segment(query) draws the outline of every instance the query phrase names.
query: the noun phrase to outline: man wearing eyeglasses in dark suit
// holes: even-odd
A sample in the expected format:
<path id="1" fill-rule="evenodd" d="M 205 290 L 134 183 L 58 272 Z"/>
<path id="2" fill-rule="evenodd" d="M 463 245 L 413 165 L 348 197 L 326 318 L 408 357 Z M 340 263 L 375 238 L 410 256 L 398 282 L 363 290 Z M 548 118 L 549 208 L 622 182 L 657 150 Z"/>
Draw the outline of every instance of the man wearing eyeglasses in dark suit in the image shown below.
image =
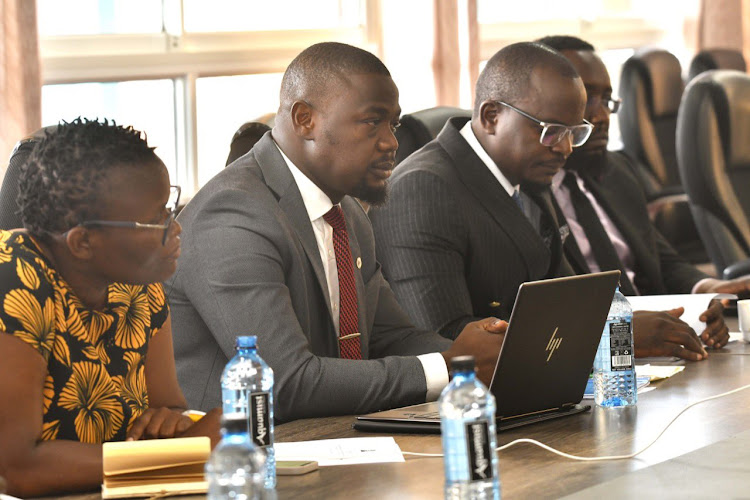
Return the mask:
<path id="1" fill-rule="evenodd" d="M 620 101 L 612 96 L 612 88 L 608 71 L 589 43 L 571 36 L 550 36 L 537 41 L 557 50 L 571 62 L 581 76 L 587 92 L 586 119 L 596 126 L 589 140 L 569 157 L 563 170 L 552 181 L 552 192 L 572 232 L 564 246 L 566 258 L 578 274 L 618 268 L 626 275 L 621 280 L 625 294 L 707 293 L 711 292 L 748 293 L 748 280 L 723 281 L 711 278 L 680 257 L 649 220 L 645 196 L 635 176 L 634 165 L 624 153 L 607 151 L 610 116 L 619 110 Z M 641 355 L 671 354 L 694 360 L 705 359 L 705 351 L 695 349 L 692 343 L 682 346 L 686 325 L 677 319 L 683 312 L 681 308 L 665 313 L 651 313 L 650 324 L 640 326 L 650 331 L 651 335 L 641 337 Z M 728 332 L 722 318 L 721 307 L 717 302 L 701 315 L 708 327 L 699 337 L 708 347 L 721 348 L 728 342 Z"/>
<path id="2" fill-rule="evenodd" d="M 376 236 L 377 256 L 399 301 L 416 324 L 436 330 L 452 339 L 470 322 L 487 315 L 508 319 L 520 283 L 573 273 L 562 257 L 562 232 L 553 212 L 548 186 L 574 148 L 586 141 L 593 127 L 584 120 L 585 92 L 581 79 L 566 58 L 539 43 L 519 43 L 503 48 L 488 61 L 476 84 L 476 100 L 472 119 L 456 118 L 449 120 L 437 138 L 402 162 L 393 174 L 389 202 L 370 212 Z"/>

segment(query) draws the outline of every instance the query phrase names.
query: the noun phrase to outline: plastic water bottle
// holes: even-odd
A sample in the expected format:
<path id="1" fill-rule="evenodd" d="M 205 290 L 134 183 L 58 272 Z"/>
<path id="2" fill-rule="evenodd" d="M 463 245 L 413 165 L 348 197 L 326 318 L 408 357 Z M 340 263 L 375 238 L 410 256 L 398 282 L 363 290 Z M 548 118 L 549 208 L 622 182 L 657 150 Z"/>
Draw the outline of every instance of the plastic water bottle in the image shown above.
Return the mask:
<path id="1" fill-rule="evenodd" d="M 263 449 L 266 456 L 266 468 L 265 487 L 270 489 L 276 486 L 275 457 L 273 443 L 274 428 L 273 395 L 273 371 L 257 354 L 257 336 L 239 336 L 236 340 L 236 355 L 227 363 L 221 378 L 223 409 L 224 415 L 233 418 L 239 414 L 246 419 L 249 433 L 254 445 Z"/>
<path id="2" fill-rule="evenodd" d="M 205 477 L 208 484 L 207 500 L 223 500 L 227 499 L 244 500 L 260 500 L 264 491 L 265 465 L 265 452 L 252 444 L 247 429 L 247 420 L 242 415 L 237 418 L 222 417 L 222 439 L 213 451 L 205 467 Z"/>
<path id="3" fill-rule="evenodd" d="M 632 307 L 618 287 L 615 292 L 595 359 L 594 368 L 594 388 L 595 404 L 604 407 L 621 407 L 635 405 L 637 401 L 637 383 L 634 364 L 634 353 L 632 319 Z"/>
<path id="4" fill-rule="evenodd" d="M 439 410 L 441 421 L 442 444 L 444 456 L 445 480 L 445 499 L 500 499 L 500 485 L 497 462 L 495 414 L 496 408 L 495 398 L 475 375 L 475 359 L 471 356 L 461 356 L 451 359 L 453 378 L 450 384 L 443 390 L 439 400 Z"/>

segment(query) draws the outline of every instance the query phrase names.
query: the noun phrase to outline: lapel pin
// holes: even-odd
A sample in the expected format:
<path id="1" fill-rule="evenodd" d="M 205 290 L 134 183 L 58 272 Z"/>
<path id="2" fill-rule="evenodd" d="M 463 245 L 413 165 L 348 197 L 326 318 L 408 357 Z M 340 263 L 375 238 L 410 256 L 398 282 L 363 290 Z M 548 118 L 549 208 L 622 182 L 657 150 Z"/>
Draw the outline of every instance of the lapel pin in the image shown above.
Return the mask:
<path id="1" fill-rule="evenodd" d="M 362 261 L 360 257 L 358 257 L 356 261 L 357 268 L 360 269 L 361 269 L 362 265 Z"/>

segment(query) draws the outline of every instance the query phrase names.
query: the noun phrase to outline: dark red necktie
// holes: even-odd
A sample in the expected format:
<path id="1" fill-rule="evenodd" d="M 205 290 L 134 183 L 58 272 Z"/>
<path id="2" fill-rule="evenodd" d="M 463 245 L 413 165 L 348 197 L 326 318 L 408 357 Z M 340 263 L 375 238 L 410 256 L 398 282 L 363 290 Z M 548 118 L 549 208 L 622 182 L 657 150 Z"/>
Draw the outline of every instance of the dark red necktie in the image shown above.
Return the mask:
<path id="1" fill-rule="evenodd" d="M 356 285 L 353 268 L 353 261 L 343 212 L 339 206 L 335 206 L 322 217 L 333 229 L 333 240 L 339 285 L 340 300 L 339 315 L 339 342 L 341 357 L 348 359 L 361 359 L 360 337 L 358 322 L 358 307 Z"/>

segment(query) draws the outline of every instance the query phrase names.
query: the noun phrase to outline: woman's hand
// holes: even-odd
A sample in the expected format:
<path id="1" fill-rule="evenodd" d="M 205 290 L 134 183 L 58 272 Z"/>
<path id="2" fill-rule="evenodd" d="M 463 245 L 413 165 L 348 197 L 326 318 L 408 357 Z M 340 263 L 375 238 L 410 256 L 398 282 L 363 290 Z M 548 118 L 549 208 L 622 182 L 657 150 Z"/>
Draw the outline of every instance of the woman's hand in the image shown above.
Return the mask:
<path id="1" fill-rule="evenodd" d="M 182 414 L 182 410 L 177 410 L 164 407 L 159 408 L 150 408 L 143 413 L 132 425 L 127 435 L 127 440 L 167 438 L 177 437 L 187 430 L 193 423 L 189 417 Z"/>

